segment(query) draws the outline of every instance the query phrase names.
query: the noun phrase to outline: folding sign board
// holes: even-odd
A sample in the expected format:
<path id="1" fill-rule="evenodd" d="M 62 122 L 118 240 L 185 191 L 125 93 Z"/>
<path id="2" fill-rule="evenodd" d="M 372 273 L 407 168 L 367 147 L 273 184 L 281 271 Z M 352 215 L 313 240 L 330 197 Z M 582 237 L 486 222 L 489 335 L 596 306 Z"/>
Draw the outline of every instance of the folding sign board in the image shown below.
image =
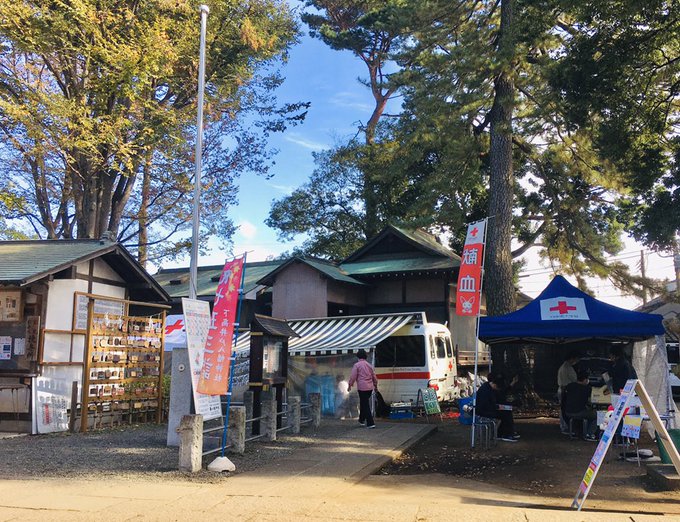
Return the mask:
<path id="1" fill-rule="evenodd" d="M 633 401 L 636 394 L 647 413 L 664 447 L 671 458 L 676 470 L 680 475 L 680 456 L 671 439 L 649 396 L 640 381 L 635 378 L 627 381 L 614 410 L 613 414 L 601 438 L 583 478 L 571 507 L 576 508 L 580 511 L 587 497 L 619 425 L 622 421 L 626 410 Z"/>
<path id="2" fill-rule="evenodd" d="M 187 345 L 194 403 L 196 413 L 203 415 L 204 420 L 214 419 L 222 416 L 221 396 L 211 396 L 197 392 L 197 387 L 203 362 L 205 346 L 211 322 L 210 304 L 204 301 L 182 298 L 182 304 Z"/>

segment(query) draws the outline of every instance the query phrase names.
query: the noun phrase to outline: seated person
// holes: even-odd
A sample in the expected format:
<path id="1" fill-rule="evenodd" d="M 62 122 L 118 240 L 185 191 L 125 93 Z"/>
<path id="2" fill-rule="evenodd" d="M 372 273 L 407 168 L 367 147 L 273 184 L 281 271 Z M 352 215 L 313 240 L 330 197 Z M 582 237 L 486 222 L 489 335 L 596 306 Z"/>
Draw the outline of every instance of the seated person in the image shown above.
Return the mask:
<path id="1" fill-rule="evenodd" d="M 598 440 L 595 435 L 595 431 L 597 427 L 597 413 L 588 403 L 591 393 L 591 388 L 589 384 L 588 371 L 581 370 L 577 374 L 577 381 L 568 384 L 563 395 L 564 405 L 564 410 L 567 418 L 574 418 L 583 419 L 584 425 L 584 439 L 589 440 Z"/>
<path id="2" fill-rule="evenodd" d="M 498 419 L 500 422 L 498 430 L 498 435 L 501 440 L 509 442 L 516 442 L 519 437 L 514 431 L 514 422 L 512 414 L 512 410 L 498 410 L 497 393 L 502 393 L 505 388 L 505 383 L 502 375 L 491 372 L 488 376 L 488 381 L 479 388 L 476 395 L 476 415 L 487 418 Z"/>

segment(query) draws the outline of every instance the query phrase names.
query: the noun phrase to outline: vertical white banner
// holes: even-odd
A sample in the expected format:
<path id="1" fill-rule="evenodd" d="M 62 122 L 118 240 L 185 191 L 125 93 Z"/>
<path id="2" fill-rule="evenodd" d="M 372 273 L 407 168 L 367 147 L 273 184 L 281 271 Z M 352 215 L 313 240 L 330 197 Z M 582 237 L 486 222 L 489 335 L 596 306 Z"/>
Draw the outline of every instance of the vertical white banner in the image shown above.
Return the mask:
<path id="1" fill-rule="evenodd" d="M 222 416 L 221 405 L 221 397 L 201 394 L 196 391 L 202 366 L 205 346 L 211 322 L 211 316 L 209 303 L 204 301 L 182 298 L 182 303 L 184 318 L 184 325 L 186 332 L 186 338 L 192 382 L 192 387 L 195 409 L 195 413 L 203 415 L 204 421 Z"/>

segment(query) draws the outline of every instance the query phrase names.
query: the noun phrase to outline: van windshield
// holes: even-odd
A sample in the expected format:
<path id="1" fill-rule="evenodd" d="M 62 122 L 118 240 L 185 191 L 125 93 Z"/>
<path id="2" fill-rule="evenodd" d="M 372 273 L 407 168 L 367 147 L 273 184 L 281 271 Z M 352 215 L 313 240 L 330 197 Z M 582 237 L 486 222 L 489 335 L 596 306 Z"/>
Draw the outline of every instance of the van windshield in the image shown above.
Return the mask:
<path id="1" fill-rule="evenodd" d="M 437 357 L 442 359 L 446 357 L 446 349 L 444 340 L 441 336 L 436 338 L 437 350 Z"/>
<path id="2" fill-rule="evenodd" d="M 421 367 L 425 366 L 425 337 L 421 336 L 393 336 L 381 341 L 376 347 L 376 352 L 375 367 Z"/>
<path id="3" fill-rule="evenodd" d="M 445 339 L 446 343 L 446 347 L 447 357 L 451 358 L 452 356 L 453 358 L 453 353 L 452 348 L 451 341 L 449 337 L 446 337 Z"/>

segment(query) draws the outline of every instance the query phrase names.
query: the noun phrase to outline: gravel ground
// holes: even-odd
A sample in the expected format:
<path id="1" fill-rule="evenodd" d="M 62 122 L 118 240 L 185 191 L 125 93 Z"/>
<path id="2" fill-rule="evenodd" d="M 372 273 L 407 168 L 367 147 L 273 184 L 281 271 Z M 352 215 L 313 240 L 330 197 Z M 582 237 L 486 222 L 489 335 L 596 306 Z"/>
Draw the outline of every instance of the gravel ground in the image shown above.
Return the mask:
<path id="1" fill-rule="evenodd" d="M 222 475 L 205 471 L 205 467 L 217 454 L 207 456 L 204 460 L 204 471 L 194 474 L 178 472 L 178 449 L 166 447 L 167 425 L 143 424 L 120 428 L 114 428 L 85 433 L 63 433 L 0 439 L 0 479 L 71 478 L 108 477 L 125 480 L 156 479 L 205 482 L 219 482 L 227 479 L 229 474 Z M 278 440 L 273 442 L 257 441 L 247 443 L 244 455 L 228 455 L 240 473 L 252 470 L 275 459 L 284 457 L 297 449 L 341 436 L 350 427 L 348 423 L 324 419 L 319 428 L 305 427 L 299 436 L 290 436 L 280 433 Z"/>

